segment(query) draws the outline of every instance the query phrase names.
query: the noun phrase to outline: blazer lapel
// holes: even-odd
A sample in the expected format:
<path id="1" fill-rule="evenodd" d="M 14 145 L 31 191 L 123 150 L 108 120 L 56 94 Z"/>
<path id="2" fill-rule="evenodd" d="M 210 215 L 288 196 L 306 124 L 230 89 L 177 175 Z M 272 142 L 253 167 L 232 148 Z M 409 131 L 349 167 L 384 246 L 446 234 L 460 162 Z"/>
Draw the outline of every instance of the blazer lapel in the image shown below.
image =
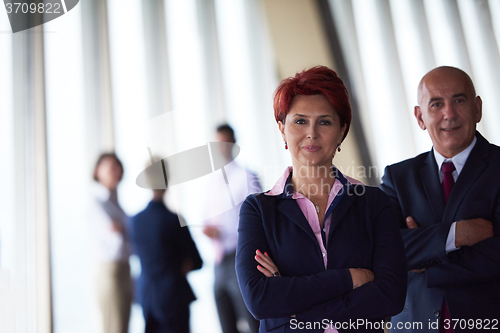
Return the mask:
<path id="1" fill-rule="evenodd" d="M 316 238 L 312 229 L 301 210 L 296 201 L 296 200 L 290 198 L 278 199 L 276 200 L 281 200 L 281 202 L 277 204 L 277 210 L 282 214 L 288 218 L 288 220 L 300 227 L 302 230 L 314 240 L 316 241 Z"/>
<path id="2" fill-rule="evenodd" d="M 468 158 L 450 194 L 450 196 L 443 215 L 443 221 L 453 221 L 458 208 L 462 203 L 471 186 L 474 184 L 487 167 L 488 165 L 487 159 L 489 155 L 489 142 L 477 132 L 477 141 Z"/>
<path id="3" fill-rule="evenodd" d="M 433 211 L 437 218 L 437 220 L 441 220 L 443 215 L 444 209 L 444 200 L 436 162 L 434 156 L 432 149 L 425 160 L 420 169 L 420 176 L 423 187 L 427 197 L 428 201 L 432 207 Z"/>
<path id="4" fill-rule="evenodd" d="M 331 221 L 328 238 L 328 243 L 330 243 L 333 234 L 340 224 L 343 218 L 350 208 L 353 203 L 355 199 L 355 195 L 344 195 L 342 198 L 340 203 L 334 209 L 331 214 Z M 341 190 L 353 191 L 353 185 L 348 185 L 348 187 Z"/>

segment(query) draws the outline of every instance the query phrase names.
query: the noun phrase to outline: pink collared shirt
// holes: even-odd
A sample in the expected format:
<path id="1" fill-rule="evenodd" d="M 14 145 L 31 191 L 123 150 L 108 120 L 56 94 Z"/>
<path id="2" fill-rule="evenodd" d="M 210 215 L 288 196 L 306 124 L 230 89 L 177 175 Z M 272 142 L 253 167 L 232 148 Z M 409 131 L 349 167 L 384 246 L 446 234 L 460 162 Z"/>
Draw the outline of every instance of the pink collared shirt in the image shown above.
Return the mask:
<path id="1" fill-rule="evenodd" d="M 323 257 L 324 266 L 327 267 L 327 255 L 326 244 L 324 244 L 321 234 L 320 224 L 315 205 L 306 197 L 299 192 L 293 191 L 292 199 L 296 199 L 299 206 L 314 233 L 321 250 Z M 286 181 L 293 169 L 291 166 L 286 169 L 284 173 L 269 192 L 265 193 L 265 195 L 279 195 L 283 193 L 285 187 Z M 343 186 L 337 178 L 332 187 L 327 203 L 327 207 L 329 207 Z M 331 213 L 324 222 L 323 226 L 326 237 L 324 238 L 328 241 L 328 236 L 331 223 Z M 362 184 L 361 182 L 344 174 L 344 177 L 352 184 Z M 324 333 L 335 333 L 339 332 L 333 327 L 325 329 Z"/>

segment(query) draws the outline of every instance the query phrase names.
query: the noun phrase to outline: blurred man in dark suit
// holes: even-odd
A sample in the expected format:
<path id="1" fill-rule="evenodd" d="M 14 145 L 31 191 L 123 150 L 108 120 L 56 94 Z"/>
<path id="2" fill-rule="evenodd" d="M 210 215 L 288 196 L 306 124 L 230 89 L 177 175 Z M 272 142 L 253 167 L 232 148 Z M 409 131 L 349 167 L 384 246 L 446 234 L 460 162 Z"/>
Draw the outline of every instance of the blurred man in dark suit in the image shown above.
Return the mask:
<path id="1" fill-rule="evenodd" d="M 189 305 L 196 298 L 185 276 L 191 271 L 202 267 L 202 261 L 187 227 L 181 227 L 178 216 L 170 211 L 164 204 L 163 199 L 166 190 L 153 190 L 153 198 L 146 208 L 131 219 L 131 229 L 132 243 L 141 263 L 141 276 L 139 280 L 139 290 L 146 326 L 145 333 L 189 333 Z"/>

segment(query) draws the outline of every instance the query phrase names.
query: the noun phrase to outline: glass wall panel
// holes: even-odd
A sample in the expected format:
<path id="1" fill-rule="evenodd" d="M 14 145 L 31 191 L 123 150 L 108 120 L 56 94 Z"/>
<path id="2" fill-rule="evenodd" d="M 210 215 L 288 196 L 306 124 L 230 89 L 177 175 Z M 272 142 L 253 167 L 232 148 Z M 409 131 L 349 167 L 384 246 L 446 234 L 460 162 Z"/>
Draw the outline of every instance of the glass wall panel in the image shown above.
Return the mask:
<path id="1" fill-rule="evenodd" d="M 83 77 L 81 7 L 78 6 L 63 16 L 44 25 L 46 79 L 47 137 L 49 168 L 49 190 L 50 198 L 53 302 L 54 333 L 73 333 L 98 332 L 98 315 L 95 302 L 92 270 L 89 246 L 89 233 L 88 222 L 85 217 L 85 208 L 88 196 L 88 185 L 92 179 L 87 166 L 92 162 L 87 159 L 85 108 Z"/>
<path id="2" fill-rule="evenodd" d="M 17 255 L 15 214 L 15 198 L 14 187 L 16 186 L 14 176 L 14 156 L 15 152 L 12 87 L 13 83 L 12 62 L 12 32 L 6 11 L 0 9 L 0 127 L 0 185 L 0 210 L 2 214 L 0 221 L 0 332 L 15 332 L 16 311 L 15 302 L 16 289 L 20 287 L 16 283 L 16 255 Z"/>

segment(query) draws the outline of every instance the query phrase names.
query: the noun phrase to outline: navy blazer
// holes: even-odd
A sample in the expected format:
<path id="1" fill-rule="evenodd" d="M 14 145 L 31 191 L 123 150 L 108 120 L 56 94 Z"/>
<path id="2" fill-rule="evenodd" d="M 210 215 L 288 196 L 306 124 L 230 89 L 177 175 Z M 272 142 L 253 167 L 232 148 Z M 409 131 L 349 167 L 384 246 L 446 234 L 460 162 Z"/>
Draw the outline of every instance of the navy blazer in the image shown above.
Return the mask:
<path id="1" fill-rule="evenodd" d="M 402 310 L 406 289 L 406 267 L 403 245 L 398 227 L 395 213 L 388 197 L 377 188 L 347 184 L 342 190 L 346 193 L 332 212 L 332 220 L 327 244 L 328 268 L 324 267 L 323 256 L 312 229 L 295 200 L 283 194 L 274 196 L 261 193 L 249 196 L 243 204 L 240 213 L 239 235 L 236 259 L 236 270 L 241 291 L 247 307 L 256 318 L 261 320 L 260 332 L 295 332 L 301 323 L 305 325 L 332 321 L 342 323 L 362 318 L 379 321 L 383 318 L 397 313 Z M 257 270 L 257 263 L 254 259 L 256 249 L 268 252 L 283 276 L 268 278 Z M 366 268 L 374 272 L 375 280 L 354 290 L 348 268 Z M 311 332 L 323 332 L 324 328 L 316 326 Z M 361 327 L 360 331 L 376 331 Z"/>
<path id="2" fill-rule="evenodd" d="M 131 219 L 131 231 L 132 243 L 141 263 L 141 274 L 139 286 L 140 297 L 146 324 L 150 317 L 162 323 L 172 321 L 180 317 L 189 315 L 189 304 L 196 299 L 185 276 L 182 271 L 185 260 L 191 261 L 192 269 L 199 269 L 202 265 L 202 261 L 187 227 L 181 227 L 178 216 L 167 209 L 163 202 L 151 201 L 146 208 Z"/>
<path id="3" fill-rule="evenodd" d="M 500 147 L 491 144 L 477 132 L 477 141 L 468 158 L 452 190 L 447 204 L 445 205 L 436 162 L 432 150 L 417 157 L 386 167 L 381 187 L 391 198 L 396 208 L 402 235 L 404 241 L 409 270 L 425 268 L 425 273 L 408 272 L 408 292 L 405 307 L 401 314 L 393 318 L 393 327 L 399 322 L 415 322 L 423 324 L 423 331 L 433 332 L 438 330 L 428 328 L 428 322 L 435 322 L 439 319 L 444 296 L 452 319 L 462 319 L 462 325 L 467 319 L 483 320 L 482 326 L 488 318 L 492 329 L 492 320 L 496 319 L 496 328 L 500 329 L 500 241 Z M 480 217 L 492 221 L 495 236 L 471 246 L 465 246 L 447 255 L 445 251 L 446 241 L 452 222 Z M 407 216 L 412 216 L 420 227 L 416 229 L 408 229 L 405 220 Z M 455 332 L 462 332 L 460 324 L 455 328 Z M 412 331 L 393 329 L 394 332 Z"/>

